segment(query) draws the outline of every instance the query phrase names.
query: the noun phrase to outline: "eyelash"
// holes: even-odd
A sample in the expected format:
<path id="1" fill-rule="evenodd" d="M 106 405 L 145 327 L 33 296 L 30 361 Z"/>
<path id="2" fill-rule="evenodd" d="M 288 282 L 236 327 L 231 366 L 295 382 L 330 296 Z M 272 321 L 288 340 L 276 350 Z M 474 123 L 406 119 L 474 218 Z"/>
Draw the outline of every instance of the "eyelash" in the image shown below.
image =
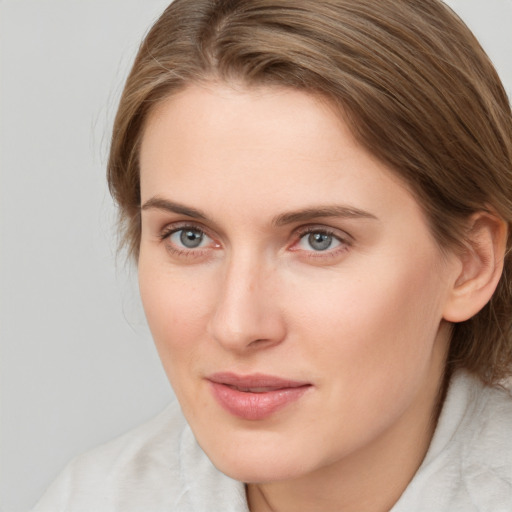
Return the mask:
<path id="1" fill-rule="evenodd" d="M 179 257 L 192 258 L 190 259 L 200 258 L 206 255 L 209 248 L 210 247 L 189 249 L 185 248 L 179 248 L 170 242 L 170 236 L 181 231 L 187 231 L 187 230 L 199 232 L 213 240 L 213 237 L 208 234 L 204 227 L 190 224 L 173 224 L 164 228 L 159 235 L 159 239 L 165 244 L 167 250 L 172 254 Z"/>
<path id="2" fill-rule="evenodd" d="M 300 242 L 305 237 L 312 234 L 319 234 L 328 236 L 339 242 L 339 246 L 332 249 L 327 249 L 324 251 L 316 251 L 312 250 L 303 252 L 308 253 L 308 257 L 317 259 L 321 258 L 326 259 L 338 257 L 342 253 L 347 251 L 351 247 L 352 243 L 351 237 L 349 235 L 341 236 L 339 232 L 334 230 L 329 229 L 323 226 L 307 226 L 296 230 L 296 240 L 292 245 L 292 247 Z M 299 251 L 302 249 L 290 249 L 293 251 Z"/>
<path id="3" fill-rule="evenodd" d="M 317 259 L 328 259 L 336 257 L 345 252 L 352 246 L 352 241 L 350 235 L 342 236 L 336 231 L 331 230 L 323 226 L 305 226 L 294 231 L 294 240 L 292 244 L 288 246 L 290 251 L 297 252 L 303 252 L 307 254 L 305 257 Z M 181 249 L 177 247 L 169 241 L 170 236 L 181 231 L 189 230 L 199 232 L 211 239 L 214 240 L 214 237 L 209 235 L 207 230 L 204 227 L 191 224 L 174 224 L 164 228 L 159 235 L 159 239 L 165 244 L 167 250 L 172 254 L 180 257 L 191 258 L 200 258 L 204 256 L 211 247 L 199 248 L 185 248 Z M 339 242 L 339 246 L 332 249 L 327 249 L 323 251 L 305 250 L 294 248 L 303 238 L 312 234 L 326 235 Z M 220 243 L 215 245 L 220 248 Z"/>

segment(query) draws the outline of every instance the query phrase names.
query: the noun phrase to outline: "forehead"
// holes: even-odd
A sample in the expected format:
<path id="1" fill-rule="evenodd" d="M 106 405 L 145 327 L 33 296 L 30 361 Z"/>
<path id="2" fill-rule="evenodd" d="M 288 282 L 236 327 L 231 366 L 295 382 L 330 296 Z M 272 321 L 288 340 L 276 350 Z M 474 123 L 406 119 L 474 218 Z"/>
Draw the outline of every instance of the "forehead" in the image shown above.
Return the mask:
<path id="1" fill-rule="evenodd" d="M 357 143 L 341 117 L 326 100 L 304 92 L 285 88 L 269 87 L 248 88 L 227 86 L 223 84 L 192 85 L 159 104 L 148 119 L 142 141 L 140 158 L 142 203 L 157 194 L 195 205 L 199 202 L 206 206 L 215 201 L 217 209 L 237 208 L 241 211 L 250 211 L 252 206 L 262 215 L 267 207 L 297 209 L 312 203 L 344 203 L 366 209 L 378 207 L 401 196 L 414 203 L 412 196 L 398 178 L 385 166 Z"/>
<path id="2" fill-rule="evenodd" d="M 178 139 L 184 154 L 200 156 L 204 153 L 215 153 L 234 157 L 237 150 L 247 155 L 257 151 L 260 159 L 264 159 L 276 150 L 288 151 L 289 157 L 307 158 L 309 150 L 316 159 L 318 150 L 323 150 L 332 158 L 334 146 L 330 145 L 333 138 L 344 137 L 344 144 L 357 145 L 348 129 L 328 101 L 319 96 L 292 89 L 275 86 L 267 87 L 245 87 L 241 85 L 228 85 L 221 83 L 191 85 L 157 105 L 150 114 L 146 124 L 142 145 L 142 162 L 148 150 L 156 149 L 153 142 L 157 142 L 159 152 L 163 155 L 161 142 L 173 143 L 173 138 Z"/>

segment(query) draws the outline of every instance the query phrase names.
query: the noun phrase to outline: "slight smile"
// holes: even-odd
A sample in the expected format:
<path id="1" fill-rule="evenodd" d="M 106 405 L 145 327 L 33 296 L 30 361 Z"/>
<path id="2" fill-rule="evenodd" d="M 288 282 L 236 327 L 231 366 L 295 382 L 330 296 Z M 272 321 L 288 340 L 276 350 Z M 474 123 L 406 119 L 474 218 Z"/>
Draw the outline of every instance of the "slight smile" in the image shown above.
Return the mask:
<path id="1" fill-rule="evenodd" d="M 213 395 L 222 407 L 231 414 L 245 420 L 263 420 L 302 397 L 305 392 L 312 387 L 311 383 L 290 380 L 262 374 L 256 374 L 243 376 L 227 372 L 225 373 L 216 373 L 208 377 Z"/>

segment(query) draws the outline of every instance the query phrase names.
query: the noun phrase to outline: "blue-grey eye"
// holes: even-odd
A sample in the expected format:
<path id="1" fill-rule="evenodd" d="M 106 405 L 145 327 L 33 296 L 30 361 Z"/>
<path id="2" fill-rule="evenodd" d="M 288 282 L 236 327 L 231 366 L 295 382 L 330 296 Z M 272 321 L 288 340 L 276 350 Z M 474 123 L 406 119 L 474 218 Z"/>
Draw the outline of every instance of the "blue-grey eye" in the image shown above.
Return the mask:
<path id="1" fill-rule="evenodd" d="M 171 242 L 175 245 L 179 247 L 183 247 L 187 249 L 194 249 L 202 246 L 207 239 L 210 239 L 201 230 L 193 228 L 183 228 L 185 229 L 180 229 L 172 233 L 169 238 Z"/>
<path id="2" fill-rule="evenodd" d="M 302 236 L 299 242 L 299 247 L 303 250 L 312 250 L 317 252 L 324 251 L 337 247 L 341 244 L 340 240 L 333 235 L 327 232 L 319 231 L 314 231 L 306 234 Z"/>

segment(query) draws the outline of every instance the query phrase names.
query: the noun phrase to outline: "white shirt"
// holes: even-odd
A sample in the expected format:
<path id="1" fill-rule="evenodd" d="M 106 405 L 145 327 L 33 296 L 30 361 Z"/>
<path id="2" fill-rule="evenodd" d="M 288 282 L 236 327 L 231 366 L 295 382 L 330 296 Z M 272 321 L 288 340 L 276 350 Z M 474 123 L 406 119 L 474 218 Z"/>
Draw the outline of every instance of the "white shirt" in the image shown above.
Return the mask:
<path id="1" fill-rule="evenodd" d="M 74 459 L 46 493 L 33 512 L 248 512 L 244 484 L 231 479 L 217 470 L 198 445 L 178 406 L 175 402 L 149 422 L 113 441 Z M 458 372 L 452 380 L 434 436 L 424 461 L 402 496 L 390 512 L 512 512 L 512 395 L 507 390 L 486 387 L 476 378 L 465 372 Z"/>

